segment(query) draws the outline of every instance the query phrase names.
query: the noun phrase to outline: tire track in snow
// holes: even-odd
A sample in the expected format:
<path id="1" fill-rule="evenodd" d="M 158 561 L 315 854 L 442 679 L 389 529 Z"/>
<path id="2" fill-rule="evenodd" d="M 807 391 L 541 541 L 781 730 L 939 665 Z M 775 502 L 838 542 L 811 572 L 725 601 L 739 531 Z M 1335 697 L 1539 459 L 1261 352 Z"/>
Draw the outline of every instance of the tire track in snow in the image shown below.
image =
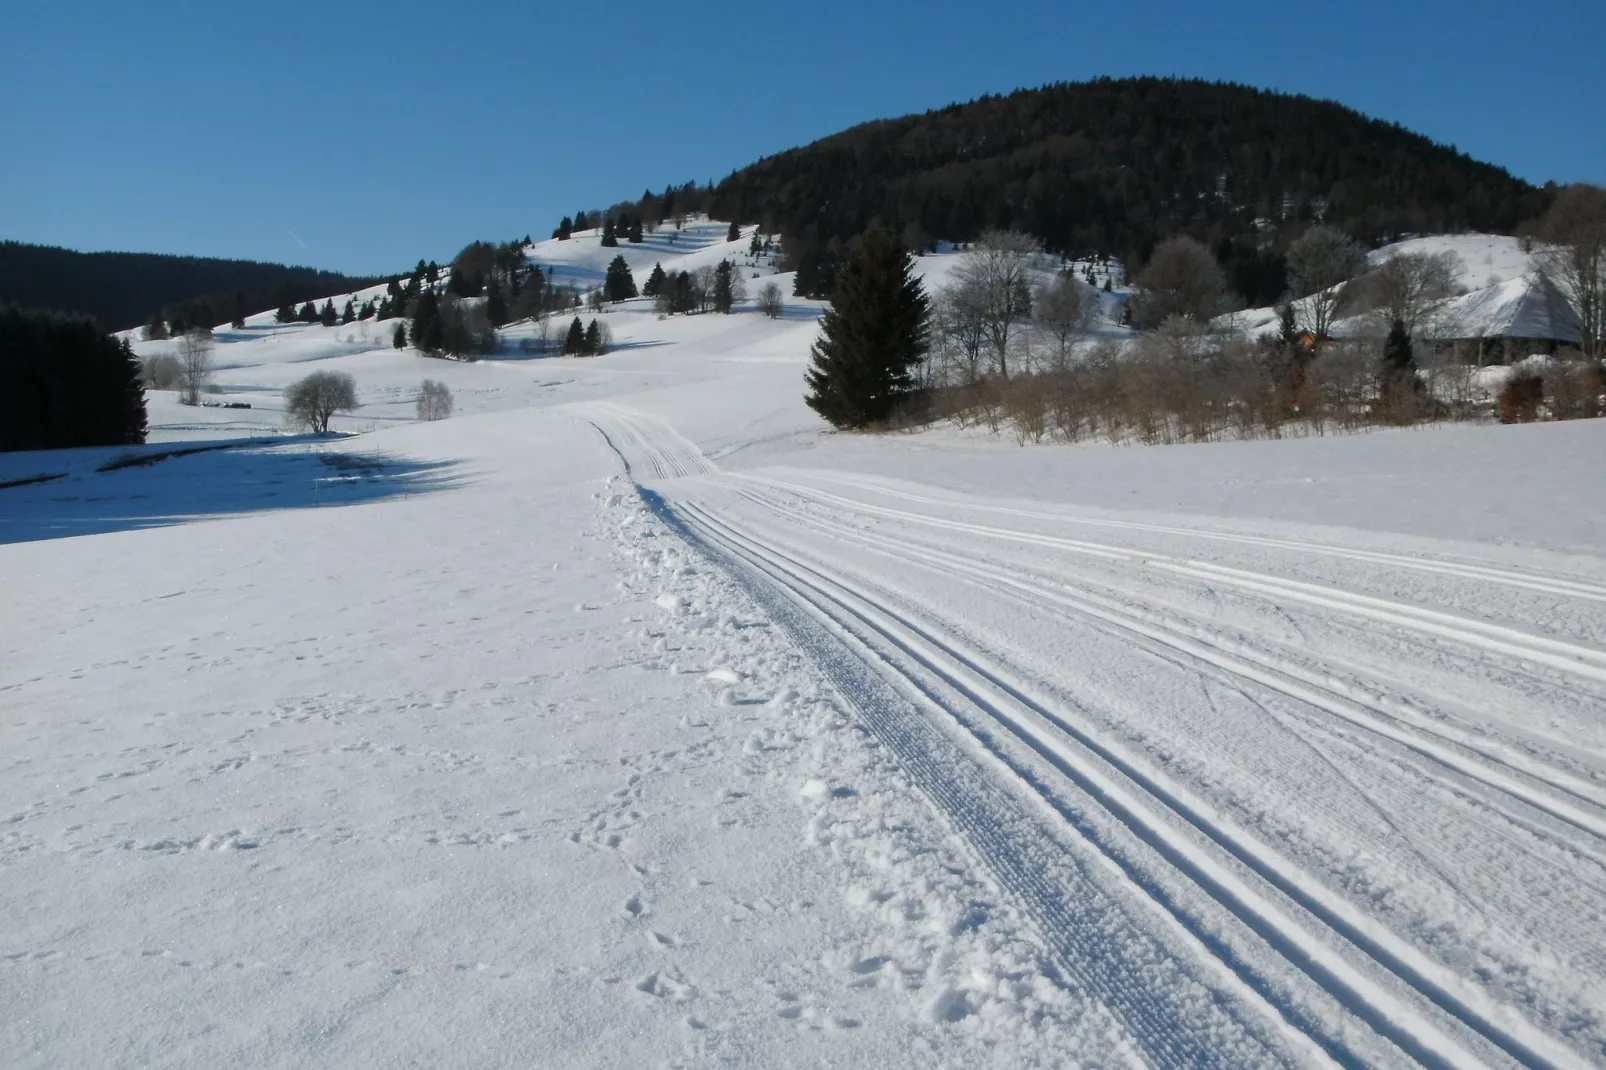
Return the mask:
<path id="1" fill-rule="evenodd" d="M 1453 744 L 1475 747 L 1476 739 L 1453 737 L 1424 719 L 1408 721 L 1380 705 L 1334 685 L 1317 674 L 1199 629 L 1186 629 L 1155 614 L 1141 613 L 1112 599 L 1085 590 L 1053 589 L 1007 570 L 973 561 L 928 545 L 912 553 L 907 546 L 863 530 L 800 513 L 758 495 L 746 495 L 758 505 L 835 538 L 855 541 L 906 562 L 972 578 L 994 589 L 1000 586 L 1029 602 L 1061 607 L 1171 648 L 1193 660 L 1277 692 L 1386 739 L 1497 792 L 1508 795 L 1597 838 L 1606 849 L 1606 817 L 1579 806 L 1578 802 L 1606 805 L 1597 785 L 1529 761 L 1480 750 L 1477 759 L 1459 752 Z M 1518 776 L 1528 776 L 1573 800 L 1551 796 L 1524 783 Z"/>
<path id="2" fill-rule="evenodd" d="M 1484 1066 L 1484 1059 L 1331 949 L 1309 925 L 1254 886 L 1254 877 L 1276 888 L 1438 1007 L 1527 1067 L 1583 1066 L 1580 1056 L 1338 899 L 1178 785 L 1155 776 L 1008 673 L 936 626 L 900 617 L 858 584 L 764 544 L 691 500 L 672 504 L 645 490 L 642 496 L 668 523 L 745 578 L 756 599 L 788 616 L 801 640 L 811 629 L 797 623 L 797 607 L 808 607 L 816 638 L 805 644 L 857 702 L 876 692 L 863 671 L 911 689 L 951 716 L 926 673 L 1044 757 L 1165 859 L 1351 1011 L 1425 1066 Z M 1083 552 L 1234 585 L 1271 598 L 1287 598 L 1415 627 L 1497 651 L 1550 654 L 1552 664 L 1588 676 L 1593 652 L 1450 616 L 1256 574 L 1132 551 L 883 509 L 809 488 L 758 480 L 826 504 L 929 526 Z M 1052 910 L 1053 889 L 1033 888 L 988 842 L 970 807 L 988 794 L 985 777 L 958 790 L 923 784 L 937 803 L 978 840 L 978 849 L 1011 888 L 1034 905 L 1073 976 L 1088 963 L 1074 943 L 1062 944 L 1064 918 Z M 666 425 L 632 418 L 621 434 L 649 456 L 656 474 L 693 475 L 717 472 Z M 1344 1064 L 1360 1062 L 1339 1037 L 1325 1036 L 1241 962 L 1221 959 L 1241 980 Z M 1153 1026 L 1153 1008 L 1122 1007 L 1118 997 L 1112 1007 L 1160 1052 L 1179 1054 Z M 1255 875 L 1248 878 L 1178 831 L 1166 818 L 1180 818 Z M 913 772 L 933 768 L 928 756 L 900 750 L 913 721 L 895 727 L 880 725 Z M 1132 869 L 1043 795 L 1081 837 L 1135 879 Z M 1199 931 L 1162 896 L 1154 896 L 1187 931 Z M 1009 763 L 983 735 L 978 748 L 987 758 Z M 876 728 L 876 701 L 860 708 Z M 909 660 L 920 667 L 912 674 L 901 667 Z"/>
<path id="3" fill-rule="evenodd" d="M 838 473 L 809 471 L 809 478 L 914 502 L 946 508 L 1124 530 L 1187 537 L 1324 556 L 1407 569 L 1430 574 L 1491 582 L 1542 593 L 1606 603 L 1606 585 L 1568 577 L 1532 572 L 1519 572 L 1481 563 L 1430 558 L 1314 542 L 1216 531 L 1199 528 L 1099 518 L 937 498 L 903 491 L 872 481 L 855 479 Z"/>
<path id="4" fill-rule="evenodd" d="M 1229 586 L 1276 601 L 1291 601 L 1398 627 L 1516 659 L 1536 663 L 1597 682 L 1606 683 L 1606 652 L 1456 615 L 1329 587 L 1207 563 L 1115 546 L 951 520 L 908 511 L 879 507 L 801 485 L 744 475 L 742 479 L 768 484 L 838 507 L 915 524 L 1075 553 L 1172 573 L 1192 579 Z"/>
<path id="5" fill-rule="evenodd" d="M 848 581 L 751 541 L 698 506 L 683 503 L 675 508 L 689 517 L 694 527 L 750 562 L 764 562 L 771 577 L 795 590 L 809 589 L 959 691 L 984 714 L 1051 763 L 1141 840 L 1353 1013 L 1425 1067 L 1481 1067 L 1486 1061 L 1330 948 L 1319 933 L 1172 826 L 1161 814 L 1172 813 L 1443 1011 L 1528 1067 L 1583 1067 L 1579 1057 L 1332 894 L 1185 789 L 1145 770 L 1075 718 L 940 630 L 890 615 Z M 1091 752 L 1099 761 L 1089 761 L 1078 748 Z"/>

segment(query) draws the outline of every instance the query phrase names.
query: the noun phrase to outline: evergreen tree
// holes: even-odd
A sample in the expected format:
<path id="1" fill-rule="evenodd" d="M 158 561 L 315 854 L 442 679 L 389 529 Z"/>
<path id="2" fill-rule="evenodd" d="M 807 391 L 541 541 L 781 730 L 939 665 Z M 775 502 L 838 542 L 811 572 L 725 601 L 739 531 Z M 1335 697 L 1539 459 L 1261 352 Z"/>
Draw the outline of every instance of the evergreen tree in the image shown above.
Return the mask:
<path id="1" fill-rule="evenodd" d="M 486 299 L 485 308 L 487 319 L 493 329 L 503 327 L 509 320 L 508 304 L 504 298 L 499 284 L 493 276 L 486 285 Z"/>
<path id="2" fill-rule="evenodd" d="M 641 216 L 638 214 L 631 218 L 628 241 L 633 244 L 642 244 L 644 240 L 643 233 L 643 226 Z"/>
<path id="3" fill-rule="evenodd" d="M 141 365 L 128 341 L 114 337 L 89 318 L 0 305 L 0 379 L 6 386 L 0 393 L 0 451 L 136 444 L 146 439 L 146 417 Z"/>
<path id="4" fill-rule="evenodd" d="M 740 240 L 741 232 L 739 223 L 733 220 L 730 224 L 727 234 L 726 242 L 736 242 Z"/>
<path id="5" fill-rule="evenodd" d="M 748 251 L 750 256 L 756 257 L 762 254 L 763 250 L 763 243 L 761 235 L 756 227 L 750 240 Z"/>
<path id="6" fill-rule="evenodd" d="M 613 219 L 609 218 L 604 221 L 602 234 L 600 242 L 601 246 L 610 248 L 617 247 L 618 243 Z"/>
<path id="7" fill-rule="evenodd" d="M 426 354 L 437 354 L 445 347 L 445 325 L 438 297 L 433 289 L 425 289 L 414 302 L 412 312 L 412 327 L 410 336 L 413 347 Z"/>
<path id="8" fill-rule="evenodd" d="M 356 319 L 356 313 L 354 299 L 348 298 L 341 315 L 340 322 L 343 326 L 349 324 Z"/>
<path id="9" fill-rule="evenodd" d="M 407 344 L 407 335 L 406 330 L 403 324 L 399 322 L 395 326 L 393 334 L 393 347 L 399 350 L 405 348 Z"/>
<path id="10" fill-rule="evenodd" d="M 715 311 L 724 314 L 729 314 L 733 307 L 732 266 L 728 260 L 724 260 L 716 267 L 714 284 L 713 305 Z"/>
<path id="11" fill-rule="evenodd" d="M 293 304 L 287 302 L 281 305 L 275 314 L 275 321 L 282 324 L 295 321 L 297 317 Z"/>
<path id="12" fill-rule="evenodd" d="M 561 351 L 562 355 L 582 355 L 585 347 L 585 332 L 580 320 L 577 316 L 573 321 L 566 335 Z"/>
<path id="13" fill-rule="evenodd" d="M 574 226 L 571 217 L 565 216 L 561 221 L 553 236 L 560 241 L 570 240 Z"/>
<path id="14" fill-rule="evenodd" d="M 1384 367 L 1389 373 L 1399 375 L 1414 375 L 1416 368 L 1413 343 L 1403 320 L 1395 317 L 1384 345 L 1383 358 Z"/>
<path id="15" fill-rule="evenodd" d="M 622 254 L 615 256 L 608 267 L 603 289 L 606 299 L 612 303 L 636 297 L 639 294 L 631 271 Z"/>
<path id="16" fill-rule="evenodd" d="M 655 298 L 662 291 L 666 275 L 659 262 L 655 266 L 641 292 L 643 296 Z"/>
<path id="17" fill-rule="evenodd" d="M 318 320 L 323 326 L 328 327 L 335 325 L 337 318 L 337 314 L 332 303 L 332 299 L 328 299 L 318 314 Z"/>
<path id="18" fill-rule="evenodd" d="M 297 313 L 296 317 L 299 322 L 310 323 L 317 322 L 318 318 L 318 311 L 315 305 L 309 300 L 301 306 Z"/>
<path id="19" fill-rule="evenodd" d="M 831 306 L 822 320 L 821 334 L 812 348 L 813 365 L 805 376 L 810 391 L 805 402 L 836 428 L 859 429 L 887 418 L 914 387 L 910 371 L 923 360 L 928 347 L 929 300 L 913 271 L 913 260 L 895 236 L 880 230 L 865 234 L 850 252 L 837 277 Z"/>
<path id="20" fill-rule="evenodd" d="M 358 320 L 365 321 L 374 317 L 375 311 L 374 301 L 370 299 L 365 301 L 358 311 Z"/>
<path id="21" fill-rule="evenodd" d="M 601 329 L 598 320 L 593 318 L 587 327 L 584 337 L 584 353 L 588 356 L 600 355 L 602 351 Z"/>
<path id="22" fill-rule="evenodd" d="M 231 320 L 231 327 L 236 330 L 244 329 L 247 312 L 246 297 L 245 292 L 241 291 L 236 293 L 234 304 L 234 310 Z"/>
<path id="23" fill-rule="evenodd" d="M 1279 308 L 1279 335 L 1281 343 L 1286 347 L 1291 348 L 1297 344 L 1299 337 L 1294 308 L 1292 302 L 1284 301 Z"/>

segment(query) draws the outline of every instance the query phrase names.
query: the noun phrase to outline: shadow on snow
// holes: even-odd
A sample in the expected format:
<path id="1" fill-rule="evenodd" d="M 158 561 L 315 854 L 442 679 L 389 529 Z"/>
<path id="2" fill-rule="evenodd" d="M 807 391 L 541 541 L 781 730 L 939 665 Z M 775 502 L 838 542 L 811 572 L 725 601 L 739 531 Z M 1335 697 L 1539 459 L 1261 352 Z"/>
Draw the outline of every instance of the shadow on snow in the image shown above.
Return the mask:
<path id="1" fill-rule="evenodd" d="M 174 453 L 154 461 L 108 471 L 84 470 L 54 480 L 0 489 L 0 545 L 148 528 L 268 511 L 358 504 L 445 490 L 464 483 L 451 461 L 423 461 L 380 453 L 344 451 L 326 443 L 264 443 L 257 441 Z"/>

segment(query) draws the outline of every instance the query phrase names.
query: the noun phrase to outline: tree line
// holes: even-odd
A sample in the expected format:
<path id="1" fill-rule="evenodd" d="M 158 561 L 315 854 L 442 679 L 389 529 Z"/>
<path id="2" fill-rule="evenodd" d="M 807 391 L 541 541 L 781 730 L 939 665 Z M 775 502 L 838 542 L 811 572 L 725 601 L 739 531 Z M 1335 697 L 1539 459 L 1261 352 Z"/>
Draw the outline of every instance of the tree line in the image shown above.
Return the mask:
<path id="1" fill-rule="evenodd" d="M 127 341 L 110 335 L 93 318 L 4 305 L 0 307 L 0 381 L 7 385 L 0 393 L 0 450 L 26 450 L 144 443 L 146 433 L 146 411 L 140 364 Z"/>
<path id="2" fill-rule="evenodd" d="M 1554 194 L 1394 124 L 1373 120 L 1335 103 L 1221 83 L 1159 78 L 1135 78 L 1055 85 L 984 98 L 913 116 L 864 124 L 801 148 L 766 158 L 722 180 L 706 199 L 709 213 L 754 224 L 786 238 L 789 268 L 813 274 L 816 259 L 840 256 L 843 245 L 867 229 L 890 229 L 914 252 L 935 236 L 969 243 L 988 230 L 1032 233 L 1051 251 L 1072 256 L 1102 254 L 1144 264 L 1165 238 L 1185 234 L 1205 245 L 1222 266 L 1229 288 L 1251 305 L 1270 305 L 1287 289 L 1285 250 L 1307 228 L 1321 224 L 1338 227 L 1371 247 L 1407 234 L 1478 230 L 1505 233 L 1542 214 Z M 808 282 L 809 295 L 830 293 L 829 276 Z"/>

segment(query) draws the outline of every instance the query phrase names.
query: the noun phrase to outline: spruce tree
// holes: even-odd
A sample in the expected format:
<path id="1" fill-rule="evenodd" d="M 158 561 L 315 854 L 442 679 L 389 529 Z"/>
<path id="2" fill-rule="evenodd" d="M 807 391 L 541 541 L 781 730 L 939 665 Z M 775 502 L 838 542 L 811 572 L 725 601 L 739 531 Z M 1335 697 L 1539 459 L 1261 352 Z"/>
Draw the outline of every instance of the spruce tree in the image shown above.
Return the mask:
<path id="1" fill-rule="evenodd" d="M 666 274 L 659 263 L 655 263 L 655 266 L 641 292 L 643 296 L 655 298 L 662 290 L 666 278 Z"/>
<path id="2" fill-rule="evenodd" d="M 715 270 L 713 305 L 715 311 L 724 314 L 729 314 L 733 307 L 732 266 L 728 260 L 722 260 Z"/>
<path id="3" fill-rule="evenodd" d="M 1413 344 L 1403 320 L 1395 317 L 1384 345 L 1383 362 L 1386 370 L 1392 374 L 1414 374 L 1416 367 Z"/>
<path id="4" fill-rule="evenodd" d="M 561 351 L 563 355 L 582 355 L 585 347 L 585 330 L 577 316 L 573 321 L 568 331 Z"/>
<path id="5" fill-rule="evenodd" d="M 335 325 L 337 318 L 337 314 L 332 303 L 332 298 L 326 300 L 325 304 L 318 314 L 318 320 L 323 326 L 328 327 Z"/>
<path id="6" fill-rule="evenodd" d="M 399 321 L 395 327 L 393 334 L 393 347 L 399 350 L 405 348 L 407 343 L 407 334 L 404 325 Z"/>
<path id="7" fill-rule="evenodd" d="M 341 315 L 340 322 L 343 326 L 349 324 L 356 319 L 356 313 L 354 299 L 348 298 Z"/>
<path id="8" fill-rule="evenodd" d="M 740 240 L 741 235 L 741 231 L 739 223 L 733 220 L 730 224 L 727 234 L 726 242 L 736 242 Z"/>
<path id="9" fill-rule="evenodd" d="M 486 301 L 485 308 L 487 319 L 493 329 L 503 327 L 509 320 L 508 305 L 502 293 L 501 288 L 494 275 L 486 284 Z"/>
<path id="10" fill-rule="evenodd" d="M 608 301 L 616 302 L 636 297 L 639 294 L 631 271 L 622 254 L 615 256 L 608 267 L 604 283 L 604 294 Z"/>
<path id="11" fill-rule="evenodd" d="M 296 312 L 292 303 L 285 303 L 275 312 L 275 321 L 282 324 L 283 323 L 293 322 L 296 318 Z"/>
<path id="12" fill-rule="evenodd" d="M 573 228 L 573 222 L 571 217 L 565 216 L 561 221 L 558 227 L 554 232 L 554 237 L 561 241 L 571 240 Z"/>
<path id="13" fill-rule="evenodd" d="M 601 329 L 598 320 L 593 318 L 586 329 L 584 337 L 584 354 L 588 356 L 600 355 L 602 351 Z"/>
<path id="14" fill-rule="evenodd" d="M 311 301 L 307 301 L 298 311 L 296 317 L 299 322 L 312 323 L 318 321 L 318 311 L 315 305 Z"/>
<path id="15" fill-rule="evenodd" d="M 763 248 L 762 236 L 756 228 L 752 235 L 748 250 L 749 255 L 755 257 L 761 255 Z"/>
<path id="16" fill-rule="evenodd" d="M 911 370 L 923 360 L 928 347 L 929 300 L 913 271 L 912 259 L 895 236 L 877 229 L 861 237 L 838 272 L 831 307 L 822 319 L 821 333 L 811 350 L 813 363 L 805 378 L 809 388 L 806 403 L 836 428 L 859 429 L 888 418 L 913 387 Z"/>
<path id="17" fill-rule="evenodd" d="M 1279 333 L 1281 343 L 1286 347 L 1291 348 L 1297 344 L 1299 337 L 1293 304 L 1289 301 L 1285 301 L 1279 308 Z"/>
<path id="18" fill-rule="evenodd" d="M 425 289 L 413 304 L 411 338 L 413 347 L 424 353 L 435 354 L 442 350 L 445 340 L 445 326 L 438 297 L 432 289 Z"/>
<path id="19" fill-rule="evenodd" d="M 119 429 L 121 444 L 141 444 L 145 442 L 148 428 L 145 392 L 143 382 L 143 366 L 127 338 L 118 339 L 122 369 L 122 384 L 123 406 L 121 425 Z"/>
<path id="20" fill-rule="evenodd" d="M 629 231 L 629 242 L 633 244 L 642 244 L 644 240 L 643 235 L 643 226 L 641 216 L 636 214 L 631 220 Z"/>
<path id="21" fill-rule="evenodd" d="M 614 221 L 610 218 L 604 221 L 602 234 L 600 242 L 601 246 L 610 248 L 617 247 L 618 244 Z"/>

